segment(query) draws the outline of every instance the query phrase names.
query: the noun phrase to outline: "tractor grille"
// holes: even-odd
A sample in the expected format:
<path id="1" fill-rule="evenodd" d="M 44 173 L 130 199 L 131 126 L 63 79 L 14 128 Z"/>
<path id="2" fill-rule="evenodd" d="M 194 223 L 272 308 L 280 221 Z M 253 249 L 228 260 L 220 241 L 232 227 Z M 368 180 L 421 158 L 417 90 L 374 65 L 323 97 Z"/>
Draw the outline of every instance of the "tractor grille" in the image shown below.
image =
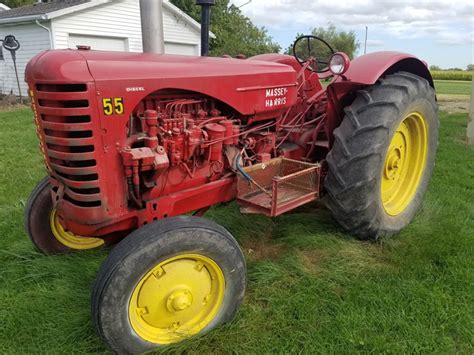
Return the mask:
<path id="1" fill-rule="evenodd" d="M 35 95 L 38 120 L 42 135 L 42 149 L 48 159 L 52 177 L 56 179 L 64 188 L 62 198 L 74 205 L 82 207 L 97 207 L 101 205 L 101 191 L 99 185 L 99 177 L 96 156 L 96 148 L 94 142 L 94 126 L 91 118 L 92 114 L 90 104 L 91 98 L 88 84 L 36 84 L 36 95 Z"/>

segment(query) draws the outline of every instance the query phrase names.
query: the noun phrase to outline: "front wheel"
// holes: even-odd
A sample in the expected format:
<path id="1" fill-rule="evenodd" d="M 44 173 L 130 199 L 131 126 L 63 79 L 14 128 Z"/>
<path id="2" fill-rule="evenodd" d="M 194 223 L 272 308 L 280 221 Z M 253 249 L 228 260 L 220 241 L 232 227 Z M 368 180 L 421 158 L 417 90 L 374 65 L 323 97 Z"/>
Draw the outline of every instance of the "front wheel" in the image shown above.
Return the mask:
<path id="1" fill-rule="evenodd" d="M 192 336 L 206 332 L 233 318 L 244 296 L 246 279 L 245 260 L 239 246 L 230 233 L 215 223 L 199 217 L 175 217 L 154 222 L 135 231 L 117 245 L 102 266 L 95 283 L 92 296 L 92 315 L 98 332 L 112 350 L 118 353 L 139 353 L 181 341 Z"/>
<path id="2" fill-rule="evenodd" d="M 44 254 L 56 254 L 67 253 L 76 250 L 82 250 L 96 248 L 104 245 L 104 240 L 99 238 L 78 236 L 67 230 L 62 226 L 60 222 L 53 204 L 50 191 L 49 178 L 45 176 L 37 185 L 31 193 L 25 208 L 24 215 L 24 223 L 25 229 L 35 247 Z"/>
<path id="3" fill-rule="evenodd" d="M 328 206 L 336 220 L 348 231 L 363 239 L 380 237 L 397 233 L 411 221 L 420 207 L 423 195 L 428 185 L 434 165 L 438 139 L 438 127 L 437 106 L 434 90 L 425 79 L 410 73 L 400 72 L 385 77 L 374 85 L 365 90 L 359 91 L 355 100 L 345 111 L 346 115 L 341 124 L 334 132 L 335 143 L 327 157 L 329 170 L 325 182 L 325 187 L 328 194 Z"/>

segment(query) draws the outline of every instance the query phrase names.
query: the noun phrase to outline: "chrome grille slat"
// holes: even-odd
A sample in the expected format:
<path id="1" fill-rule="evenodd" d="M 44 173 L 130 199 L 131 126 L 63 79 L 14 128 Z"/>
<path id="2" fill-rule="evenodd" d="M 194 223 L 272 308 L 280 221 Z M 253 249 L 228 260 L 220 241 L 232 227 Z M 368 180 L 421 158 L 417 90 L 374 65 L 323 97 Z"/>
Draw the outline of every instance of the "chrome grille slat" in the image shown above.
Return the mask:
<path id="1" fill-rule="evenodd" d="M 45 135 L 45 141 L 48 143 L 65 146 L 76 146 L 93 145 L 94 141 L 93 137 L 87 138 L 66 138 L 54 137 Z"/>
<path id="2" fill-rule="evenodd" d="M 44 129 L 49 129 L 61 131 L 74 131 L 89 130 L 90 128 L 90 124 L 88 123 L 76 123 L 72 124 L 66 123 L 61 123 L 42 121 L 42 125 Z"/>
<path id="3" fill-rule="evenodd" d="M 71 187 L 77 189 L 84 189 L 99 188 L 99 180 L 85 181 L 75 181 L 59 176 L 61 180 L 66 186 Z"/>
<path id="4" fill-rule="evenodd" d="M 62 116 L 82 116 L 89 115 L 90 113 L 90 108 L 71 108 L 53 107 L 49 107 L 39 106 L 38 109 L 41 113 L 49 115 Z"/>
<path id="5" fill-rule="evenodd" d="M 71 153 L 61 152 L 49 149 L 47 149 L 48 155 L 51 157 L 63 160 L 80 161 L 86 160 L 90 160 L 94 159 L 94 152 L 80 153 Z"/>
<path id="6" fill-rule="evenodd" d="M 56 171 L 64 174 L 73 175 L 88 175 L 96 173 L 96 167 L 74 167 L 62 166 L 58 164 L 52 163 L 51 162 L 51 167 Z"/>
<path id="7" fill-rule="evenodd" d="M 73 199 L 75 200 L 87 202 L 91 202 L 95 201 L 100 200 L 101 195 L 99 194 L 80 194 L 73 191 L 70 188 L 66 187 L 65 189 L 65 193 Z"/>
<path id="8" fill-rule="evenodd" d="M 94 99 L 91 94 L 91 88 L 86 84 L 79 83 L 73 84 L 57 84 L 49 83 L 36 83 L 35 105 L 39 116 L 38 123 L 42 131 L 42 144 L 45 153 L 48 157 L 49 163 L 54 179 L 64 186 L 63 199 L 69 203 L 82 208 L 91 208 L 100 206 L 102 202 L 102 192 L 99 186 L 99 178 L 96 155 L 96 151 L 92 118 L 91 103 Z"/>
<path id="9" fill-rule="evenodd" d="M 74 98 L 71 98 L 71 93 L 67 92 L 38 92 L 37 97 L 38 99 L 53 100 L 64 101 L 83 100 L 87 100 L 88 98 L 88 92 L 80 92 L 74 93 Z"/>

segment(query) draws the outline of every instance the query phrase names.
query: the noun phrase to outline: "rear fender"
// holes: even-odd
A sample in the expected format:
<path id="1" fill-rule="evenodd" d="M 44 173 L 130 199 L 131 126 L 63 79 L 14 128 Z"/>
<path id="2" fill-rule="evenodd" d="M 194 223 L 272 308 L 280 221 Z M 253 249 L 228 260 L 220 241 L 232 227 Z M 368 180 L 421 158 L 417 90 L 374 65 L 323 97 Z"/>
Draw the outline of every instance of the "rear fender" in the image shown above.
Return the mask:
<path id="1" fill-rule="evenodd" d="M 400 71 L 404 71 L 412 73 L 426 79 L 434 89 L 434 84 L 430 73 L 425 63 L 412 55 L 398 52 L 376 52 L 358 57 L 351 61 L 350 67 L 344 75 L 338 78 L 331 84 L 327 87 L 328 101 L 328 106 L 326 131 L 331 147 L 334 140 L 333 132 L 340 124 L 344 115 L 343 108 L 350 104 L 355 98 L 356 91 L 368 86 L 375 84 L 382 76 Z"/>
<path id="2" fill-rule="evenodd" d="M 433 80 L 426 64 L 419 59 L 409 54 L 397 52 L 387 52 L 376 52 L 358 57 L 351 61 L 351 64 L 344 76 L 349 82 L 365 85 L 373 85 L 381 76 L 399 71 L 403 71 L 410 72 L 426 79 L 432 87 L 434 87 Z"/>

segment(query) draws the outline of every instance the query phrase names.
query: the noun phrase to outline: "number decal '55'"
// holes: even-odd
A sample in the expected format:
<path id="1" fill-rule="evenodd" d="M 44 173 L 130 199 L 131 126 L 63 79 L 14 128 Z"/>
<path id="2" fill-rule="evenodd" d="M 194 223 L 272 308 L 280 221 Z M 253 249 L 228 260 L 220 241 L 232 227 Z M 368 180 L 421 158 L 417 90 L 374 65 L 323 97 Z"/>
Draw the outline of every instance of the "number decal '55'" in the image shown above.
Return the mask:
<path id="1" fill-rule="evenodd" d="M 124 107 L 123 98 L 121 97 L 117 97 L 113 98 L 104 98 L 102 99 L 103 107 L 103 111 L 106 116 L 115 115 L 113 114 L 120 115 L 124 113 Z"/>

